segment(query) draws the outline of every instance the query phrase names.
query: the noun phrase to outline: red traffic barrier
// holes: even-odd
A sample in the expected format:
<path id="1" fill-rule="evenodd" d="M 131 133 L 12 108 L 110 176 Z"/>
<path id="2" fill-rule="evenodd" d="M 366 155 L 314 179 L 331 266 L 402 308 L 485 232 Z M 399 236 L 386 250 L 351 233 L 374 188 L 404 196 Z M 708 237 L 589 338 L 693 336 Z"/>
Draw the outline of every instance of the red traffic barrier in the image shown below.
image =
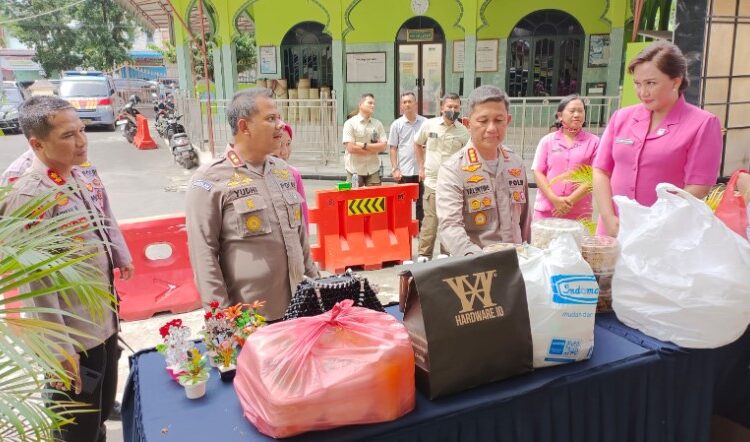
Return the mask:
<path id="1" fill-rule="evenodd" d="M 412 218 L 412 202 L 418 198 L 418 184 L 404 184 L 400 185 L 367 187 L 343 191 L 334 190 L 318 191 L 316 197 L 317 207 L 310 210 L 310 222 L 317 224 L 318 244 L 310 246 L 313 259 L 319 263 L 320 267 L 331 272 L 339 273 L 351 266 L 364 266 L 365 270 L 380 269 L 385 262 L 400 262 L 410 259 L 412 254 L 412 238 L 418 233 L 418 222 Z"/>
<path id="2" fill-rule="evenodd" d="M 167 312 L 178 313 L 195 310 L 201 307 L 200 296 L 194 282 L 194 277 L 189 259 L 184 215 L 169 215 L 126 221 L 119 225 L 132 255 L 135 268 L 135 276 L 126 282 L 117 278 L 115 283 L 120 299 L 120 317 L 124 320 L 138 320 L 148 318 L 159 312 Z"/>
<path id="3" fill-rule="evenodd" d="M 151 137 L 150 132 L 148 125 L 148 120 L 144 116 L 140 114 L 136 116 L 136 125 L 137 131 L 133 141 L 133 144 L 139 149 L 143 150 L 148 149 L 152 149 L 157 148 L 157 144 L 153 138 Z"/>

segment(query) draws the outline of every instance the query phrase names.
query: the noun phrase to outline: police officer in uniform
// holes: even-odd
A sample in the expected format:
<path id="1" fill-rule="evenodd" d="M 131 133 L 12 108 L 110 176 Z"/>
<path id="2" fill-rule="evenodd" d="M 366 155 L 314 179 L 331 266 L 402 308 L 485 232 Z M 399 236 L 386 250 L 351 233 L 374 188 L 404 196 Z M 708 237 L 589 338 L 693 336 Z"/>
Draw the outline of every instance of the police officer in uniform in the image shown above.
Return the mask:
<path id="1" fill-rule="evenodd" d="M 441 165 L 437 182 L 437 211 L 440 237 L 444 245 L 452 255 L 463 256 L 481 252 L 484 247 L 498 242 L 519 243 L 530 240 L 530 219 L 526 170 L 520 157 L 502 144 L 511 119 L 509 112 L 509 100 L 506 94 L 495 86 L 485 85 L 477 88 L 469 95 L 470 131 L 471 137 L 467 145 Z"/>
<path id="2" fill-rule="evenodd" d="M 101 271 L 101 284 L 114 294 L 114 268 L 119 268 L 122 279 L 129 279 L 134 271 L 131 257 L 121 232 L 113 216 L 105 189 L 95 170 L 87 162 L 87 140 L 84 125 L 79 118 L 75 109 L 66 101 L 54 96 L 36 96 L 25 101 L 19 110 L 21 127 L 32 149 L 31 163 L 20 177 L 15 180 L 13 189 L 0 208 L 0 215 L 6 216 L 33 199 L 52 191 L 56 191 L 56 204 L 41 216 L 48 218 L 74 212 L 90 212 L 90 217 L 81 217 L 70 223 L 92 224 L 96 229 L 81 233 L 81 238 L 95 244 L 97 254 L 85 262 Z M 53 383 L 50 395 L 53 400 L 73 400 L 91 404 L 94 412 L 75 415 L 75 422 L 62 428 L 58 439 L 68 441 L 103 441 L 107 434 L 104 424 L 114 404 L 117 384 L 118 336 L 118 320 L 112 306 L 105 306 L 103 314 L 97 317 L 86 317 L 85 309 L 77 298 L 54 293 L 32 299 L 35 306 L 62 309 L 84 317 L 85 321 L 58 314 L 42 314 L 42 319 L 71 327 L 86 335 L 73 336 L 85 350 L 80 352 L 68 342 L 59 342 L 60 361 L 66 352 L 70 358 L 61 363 L 74 377 L 71 391 L 65 391 L 61 384 Z M 82 392 L 81 366 L 102 375 L 88 392 Z M 21 291 L 38 290 L 44 287 L 36 284 Z"/>
<path id="3" fill-rule="evenodd" d="M 310 256 L 307 234 L 302 221 L 301 200 L 291 171 L 284 161 L 269 155 L 277 150 L 282 139 L 283 124 L 269 89 L 255 88 L 236 93 L 226 113 L 235 141 L 220 157 L 198 169 L 192 178 L 187 194 L 186 215 L 190 259 L 202 301 L 206 306 L 212 301 L 219 301 L 221 307 L 261 300 L 267 301 L 263 313 L 270 320 L 281 319 L 288 305 L 293 291 L 304 276 L 317 277 L 319 273 Z"/>

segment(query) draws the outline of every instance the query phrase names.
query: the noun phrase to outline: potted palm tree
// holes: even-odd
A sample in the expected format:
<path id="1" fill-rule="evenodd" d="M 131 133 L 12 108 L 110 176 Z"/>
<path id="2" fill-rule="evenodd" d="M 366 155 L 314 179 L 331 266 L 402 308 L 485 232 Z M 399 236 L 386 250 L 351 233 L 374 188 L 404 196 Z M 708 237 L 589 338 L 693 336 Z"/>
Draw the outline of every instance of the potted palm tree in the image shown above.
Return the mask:
<path id="1" fill-rule="evenodd" d="M 0 440 L 36 441 L 41 440 L 53 440 L 55 432 L 65 425 L 74 423 L 77 413 L 87 412 L 88 405 L 69 401 L 51 401 L 44 398 L 49 391 L 48 382 L 60 382 L 69 387 L 73 379 L 57 356 L 60 342 L 69 343 L 80 349 L 77 339 L 86 335 L 77 330 L 47 321 L 35 315 L 42 313 L 58 313 L 84 319 L 63 310 L 41 308 L 18 303 L 57 292 L 72 299 L 78 298 L 94 319 L 103 315 L 107 306 L 114 306 L 115 299 L 103 284 L 100 271 L 86 262 L 96 253 L 95 244 L 87 240 L 81 241 L 80 235 L 94 227 L 78 222 L 81 218 L 88 219 L 89 214 L 85 212 L 73 212 L 50 218 L 40 216 L 56 204 L 61 195 L 51 192 L 31 201 L 13 212 L 0 217 L 0 328 L 0 409 L 14 411 L 0 413 Z M 45 288 L 14 296 L 20 288 L 35 282 L 43 282 Z M 10 188 L 0 188 L 0 209 L 5 205 Z M 65 358 L 72 359 L 74 355 L 64 354 Z"/>
<path id="2" fill-rule="evenodd" d="M 210 376 L 209 367 L 206 366 L 205 358 L 201 354 L 198 349 L 192 348 L 189 353 L 189 357 L 182 364 L 182 370 L 178 375 L 179 383 L 185 388 L 185 392 L 188 399 L 197 399 L 203 397 L 206 391 L 206 384 Z"/>

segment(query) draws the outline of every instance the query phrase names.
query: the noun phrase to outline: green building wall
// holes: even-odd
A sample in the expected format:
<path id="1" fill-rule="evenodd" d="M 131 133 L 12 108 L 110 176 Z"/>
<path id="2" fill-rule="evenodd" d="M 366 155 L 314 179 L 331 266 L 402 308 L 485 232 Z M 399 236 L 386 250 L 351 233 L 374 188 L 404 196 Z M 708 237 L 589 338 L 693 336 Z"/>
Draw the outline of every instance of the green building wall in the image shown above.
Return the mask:
<path id="1" fill-rule="evenodd" d="M 340 119 L 356 107 L 360 94 L 370 92 L 376 95 L 376 117 L 387 123 L 392 121 L 395 111 L 395 44 L 398 31 L 406 21 L 415 16 L 411 9 L 409 0 L 247 0 L 243 3 L 235 0 L 204 0 L 214 12 L 210 19 L 216 28 L 215 39 L 218 45 L 214 52 L 216 98 L 227 99 L 237 90 L 236 62 L 232 40 L 238 32 L 235 26 L 237 16 L 246 11 L 254 21 L 257 46 L 276 46 L 277 74 L 262 74 L 258 78 L 277 79 L 282 75 L 279 48 L 285 35 L 293 26 L 306 21 L 320 22 L 332 38 L 334 85 Z M 529 0 L 521 2 L 502 0 L 431 0 L 425 15 L 440 24 L 445 37 L 444 56 L 444 92 L 458 92 L 461 78 L 479 78 L 482 83 L 505 87 L 508 38 L 516 24 L 524 17 L 538 10 L 555 9 L 568 13 L 578 20 L 586 35 L 583 53 L 582 93 L 587 82 L 607 82 L 607 95 L 616 95 L 621 81 L 625 22 L 632 14 L 627 0 L 597 0 L 566 2 L 547 0 Z M 352 52 L 386 52 L 386 83 L 345 83 L 345 54 Z M 477 39 L 499 39 L 497 72 L 474 73 L 474 52 Z M 586 63 L 590 34 L 609 34 L 611 42 L 609 66 L 589 68 Z M 188 51 L 185 47 L 189 37 L 175 19 L 175 33 L 178 49 L 178 64 L 182 86 L 191 88 L 191 75 L 186 71 Z M 453 43 L 463 39 L 465 46 L 465 68 L 463 73 L 454 73 L 452 67 Z M 196 0 L 173 0 L 176 9 L 185 17 Z M 464 95 L 468 94 L 474 83 L 473 79 L 465 84 Z"/>

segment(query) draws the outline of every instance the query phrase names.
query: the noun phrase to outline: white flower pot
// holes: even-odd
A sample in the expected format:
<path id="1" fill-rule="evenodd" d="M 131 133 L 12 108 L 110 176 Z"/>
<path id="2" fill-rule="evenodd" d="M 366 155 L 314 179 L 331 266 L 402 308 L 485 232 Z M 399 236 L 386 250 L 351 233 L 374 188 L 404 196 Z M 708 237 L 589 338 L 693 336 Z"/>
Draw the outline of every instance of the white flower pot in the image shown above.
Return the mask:
<path id="1" fill-rule="evenodd" d="M 206 380 L 193 384 L 183 384 L 185 391 L 187 399 L 196 399 L 200 398 L 204 396 L 206 392 L 206 388 L 207 380 Z"/>

